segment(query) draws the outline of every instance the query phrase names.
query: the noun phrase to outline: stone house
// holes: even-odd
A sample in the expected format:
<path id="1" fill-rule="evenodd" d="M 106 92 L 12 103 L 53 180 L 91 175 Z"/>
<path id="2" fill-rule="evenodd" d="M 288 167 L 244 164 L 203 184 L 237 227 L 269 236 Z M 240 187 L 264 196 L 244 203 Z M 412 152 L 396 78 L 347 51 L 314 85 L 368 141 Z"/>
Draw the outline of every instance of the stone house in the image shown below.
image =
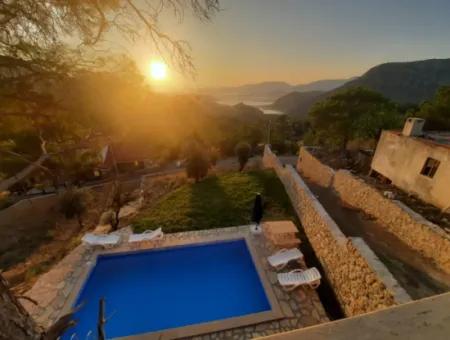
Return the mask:
<path id="1" fill-rule="evenodd" d="M 424 132 L 423 127 L 425 120 L 418 118 L 408 118 L 402 131 L 383 131 L 379 140 L 371 165 L 372 171 L 388 179 L 392 184 L 405 191 L 416 195 L 424 201 L 444 210 L 450 209 L 450 132 Z"/>

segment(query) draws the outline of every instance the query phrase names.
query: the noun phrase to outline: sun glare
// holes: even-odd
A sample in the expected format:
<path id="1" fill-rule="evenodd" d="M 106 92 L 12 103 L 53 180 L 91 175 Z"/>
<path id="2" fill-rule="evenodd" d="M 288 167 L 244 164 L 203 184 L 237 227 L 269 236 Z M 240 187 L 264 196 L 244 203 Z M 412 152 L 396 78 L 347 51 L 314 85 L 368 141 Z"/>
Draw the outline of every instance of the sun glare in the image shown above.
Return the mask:
<path id="1" fill-rule="evenodd" d="M 164 62 L 158 61 L 152 61 L 150 64 L 150 75 L 152 79 L 157 80 L 162 80 L 166 78 L 167 76 L 167 66 Z"/>

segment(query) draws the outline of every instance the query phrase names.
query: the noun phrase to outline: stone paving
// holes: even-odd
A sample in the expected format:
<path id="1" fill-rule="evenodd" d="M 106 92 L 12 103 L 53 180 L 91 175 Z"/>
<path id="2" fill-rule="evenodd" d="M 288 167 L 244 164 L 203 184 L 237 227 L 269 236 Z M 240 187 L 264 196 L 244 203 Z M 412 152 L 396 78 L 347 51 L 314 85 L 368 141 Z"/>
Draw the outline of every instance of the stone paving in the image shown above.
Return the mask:
<path id="1" fill-rule="evenodd" d="M 266 241 L 262 235 L 255 236 L 250 234 L 248 226 L 234 227 L 169 234 L 166 234 L 162 241 L 141 244 L 138 249 L 147 249 L 218 240 L 240 237 L 247 237 L 256 250 L 266 275 L 270 282 L 284 315 L 283 319 L 201 335 L 192 339 L 249 339 L 305 327 L 329 321 L 317 294 L 314 290 L 308 287 L 302 287 L 288 293 L 281 289 L 277 282 L 276 272 L 270 268 L 265 258 L 276 250 Z M 32 288 L 25 295 L 36 301 L 36 305 L 27 300 L 21 300 L 24 306 L 42 327 L 47 327 L 61 316 L 73 299 L 86 271 L 88 266 L 94 262 L 98 252 L 91 247 L 80 245 L 52 269 L 41 276 Z M 114 251 L 127 251 L 132 249 L 128 243 L 122 242 Z M 131 231 L 129 227 L 116 232 L 123 236 L 121 240 L 126 240 Z M 304 263 L 297 263 L 285 268 L 285 270 L 304 267 Z"/>

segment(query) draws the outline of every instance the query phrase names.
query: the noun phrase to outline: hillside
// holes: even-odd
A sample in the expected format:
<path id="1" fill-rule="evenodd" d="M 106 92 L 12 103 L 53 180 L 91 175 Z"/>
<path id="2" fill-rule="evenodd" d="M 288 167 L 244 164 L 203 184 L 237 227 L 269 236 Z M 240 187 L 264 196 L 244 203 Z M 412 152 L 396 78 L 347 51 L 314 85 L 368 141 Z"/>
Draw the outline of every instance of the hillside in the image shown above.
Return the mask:
<path id="1" fill-rule="evenodd" d="M 286 95 L 276 100 L 271 106 L 272 109 L 278 110 L 300 119 L 306 118 L 308 111 L 309 107 L 317 101 L 325 92 L 319 91 L 311 91 L 309 92 L 293 92 Z"/>
<path id="2" fill-rule="evenodd" d="M 317 95 L 314 92 L 302 95 L 294 92 L 278 98 L 272 105 L 273 108 L 287 113 L 296 118 L 304 118 L 313 104 L 318 101 L 339 90 L 360 86 L 379 92 L 388 98 L 400 104 L 418 104 L 431 98 L 440 86 L 446 85 L 450 85 L 450 59 L 431 59 L 427 60 L 410 62 L 396 62 L 381 64 L 370 69 L 360 77 L 356 78 L 333 90 Z"/>
<path id="3" fill-rule="evenodd" d="M 418 104 L 431 98 L 439 87 L 443 85 L 450 85 L 450 59 L 431 59 L 427 60 L 410 62 L 399 62 L 387 63 L 376 66 L 367 71 L 364 75 L 345 84 L 337 89 L 359 86 L 367 87 L 380 93 L 396 102 L 404 104 L 409 103 Z"/>
<path id="4" fill-rule="evenodd" d="M 354 78 L 344 79 L 330 79 L 320 80 L 304 84 L 295 85 L 294 90 L 298 92 L 324 91 L 330 91 L 334 89 L 343 85 L 349 81 L 354 79 L 357 77 L 352 77 Z"/>
<path id="5" fill-rule="evenodd" d="M 233 87 L 229 87 L 207 88 L 200 90 L 200 93 L 214 97 L 218 101 L 228 103 L 246 101 L 273 101 L 278 98 L 291 92 L 320 91 L 329 91 L 346 83 L 349 79 L 336 79 L 332 80 L 320 80 L 309 83 L 293 85 L 283 82 L 272 81 L 253 84 L 249 84 Z"/>

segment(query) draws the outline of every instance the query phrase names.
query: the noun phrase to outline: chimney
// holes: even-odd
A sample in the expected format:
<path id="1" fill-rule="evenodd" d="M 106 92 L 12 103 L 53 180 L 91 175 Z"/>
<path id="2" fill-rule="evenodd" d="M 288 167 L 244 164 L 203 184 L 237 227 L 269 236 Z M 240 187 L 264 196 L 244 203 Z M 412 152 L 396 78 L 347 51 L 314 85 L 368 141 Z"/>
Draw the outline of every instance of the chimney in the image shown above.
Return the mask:
<path id="1" fill-rule="evenodd" d="M 405 136 L 412 136 L 410 137 L 418 136 L 422 136 L 423 134 L 423 128 L 425 121 L 424 119 L 411 117 L 406 120 L 402 133 Z"/>

